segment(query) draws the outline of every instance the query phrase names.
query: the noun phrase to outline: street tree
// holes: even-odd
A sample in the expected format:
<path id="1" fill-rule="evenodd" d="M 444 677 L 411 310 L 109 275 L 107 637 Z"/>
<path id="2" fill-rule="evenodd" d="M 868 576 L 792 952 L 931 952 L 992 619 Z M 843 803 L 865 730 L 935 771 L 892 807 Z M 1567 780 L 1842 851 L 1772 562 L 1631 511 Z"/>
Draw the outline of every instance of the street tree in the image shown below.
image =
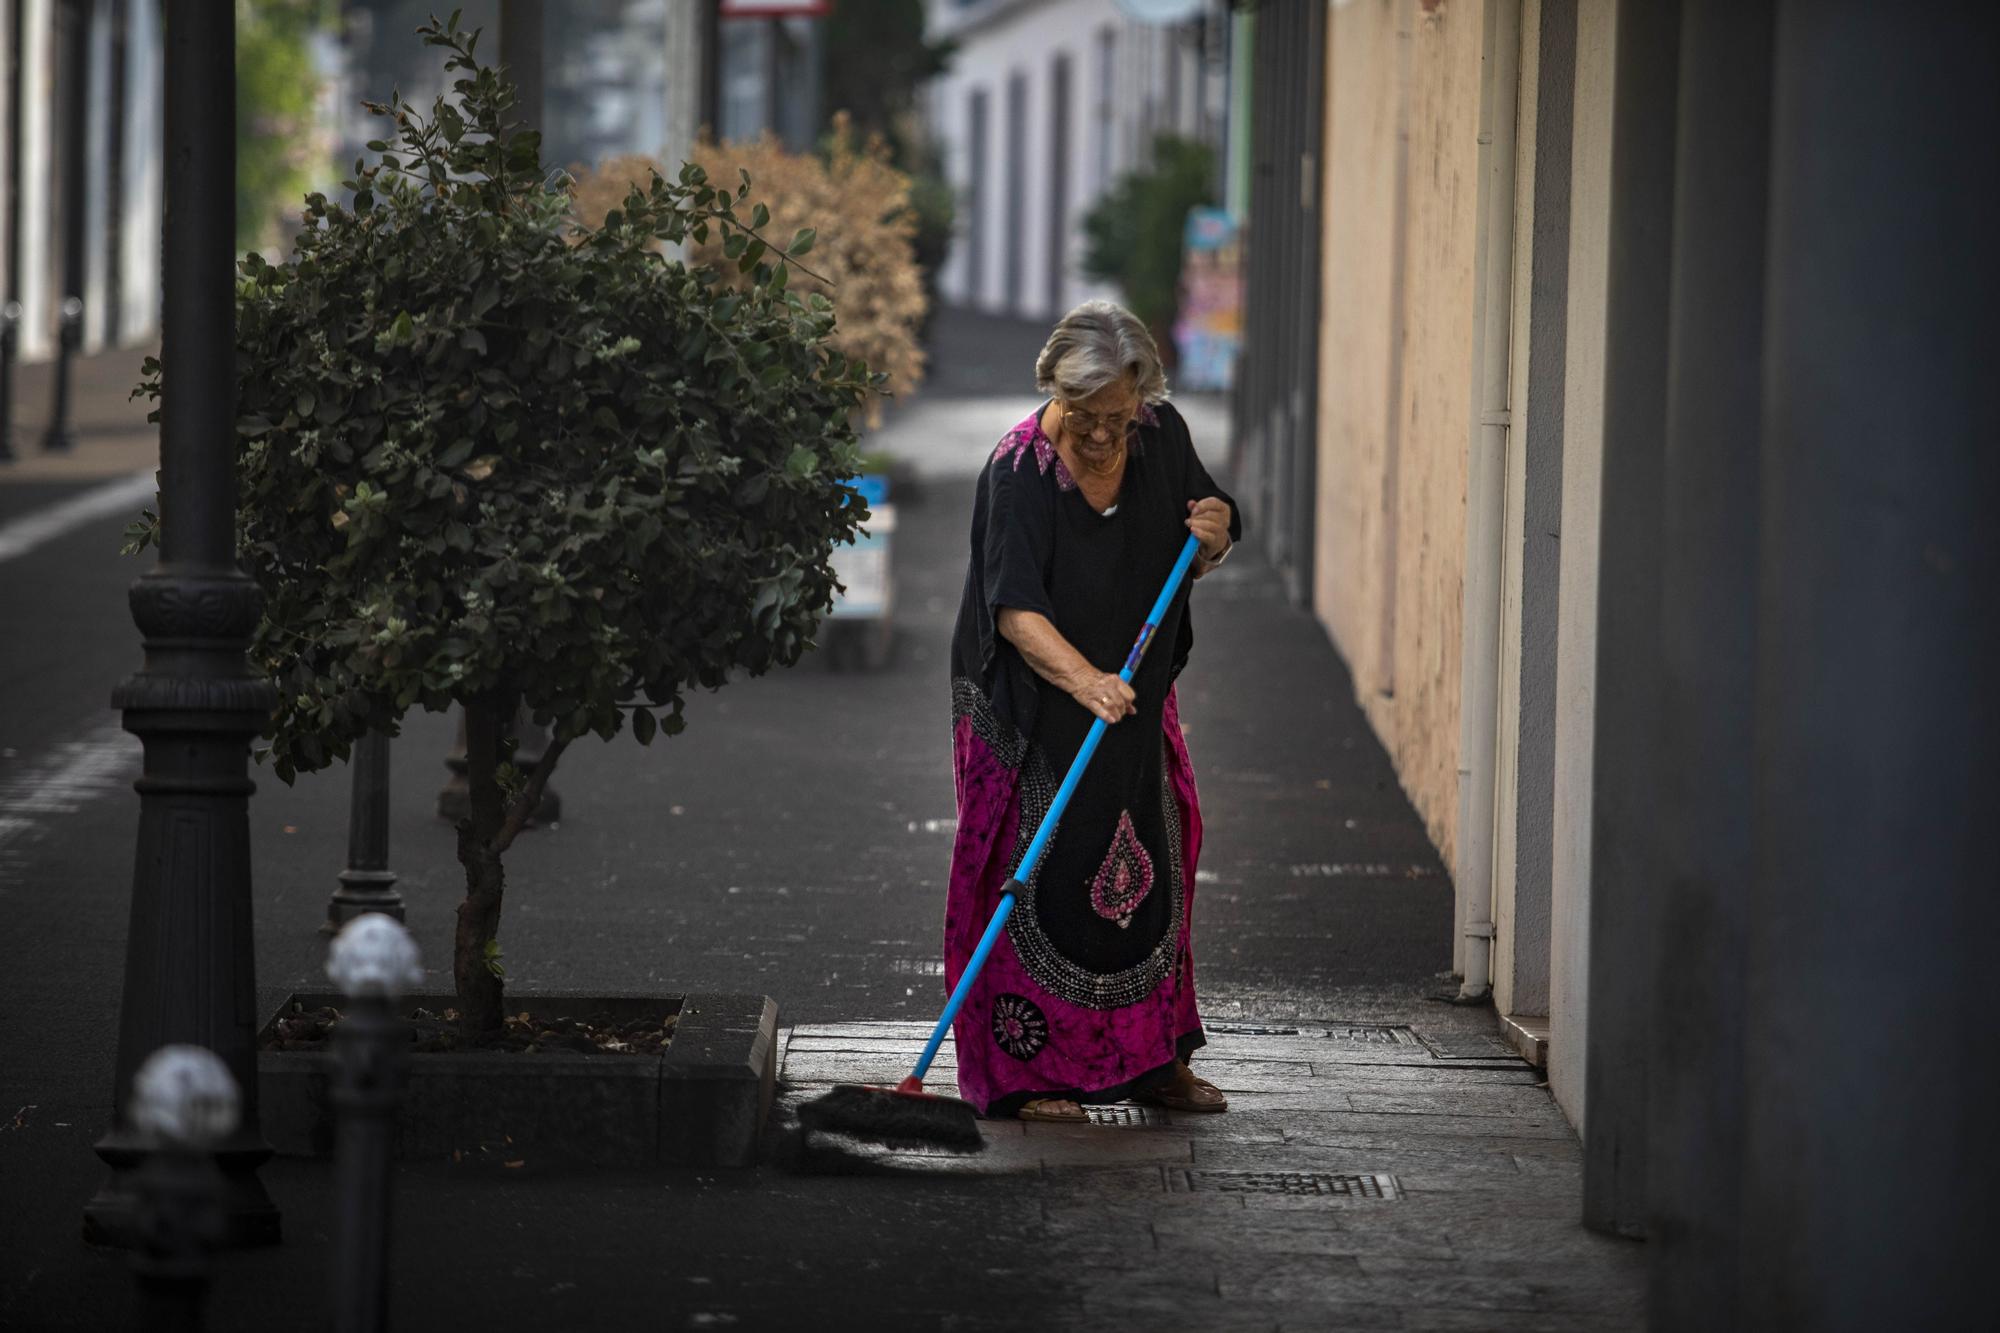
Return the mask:
<path id="1" fill-rule="evenodd" d="M 631 734 L 642 744 L 683 729 L 689 692 L 799 660 L 837 586 L 828 556 L 867 516 L 851 482 L 858 454 L 851 421 L 880 378 L 834 349 L 832 304 L 787 288 L 813 233 L 773 244 L 746 175 L 724 184 L 689 166 L 672 181 L 653 173 L 593 225 L 576 220 L 562 173 L 544 173 L 537 134 L 509 122 L 513 91 L 454 17 L 418 30 L 457 78 L 426 115 L 399 97 L 369 107 L 394 127 L 347 183 L 351 205 L 308 195 L 303 232 L 282 264 L 242 260 L 237 303 L 240 557 L 266 599 L 251 654 L 281 693 L 267 755 L 281 779 L 336 762 L 369 730 L 393 732 L 408 709 L 465 706 L 470 813 L 456 828 L 467 893 L 458 910 L 453 967 L 462 1024 L 470 1035 L 501 1028 L 504 977 L 499 940 L 506 851 L 527 823 L 564 749 L 581 736 Z M 552 733 L 532 776 L 513 766 L 506 724 L 521 703 Z M 714 239 L 743 284 L 667 256 Z"/>

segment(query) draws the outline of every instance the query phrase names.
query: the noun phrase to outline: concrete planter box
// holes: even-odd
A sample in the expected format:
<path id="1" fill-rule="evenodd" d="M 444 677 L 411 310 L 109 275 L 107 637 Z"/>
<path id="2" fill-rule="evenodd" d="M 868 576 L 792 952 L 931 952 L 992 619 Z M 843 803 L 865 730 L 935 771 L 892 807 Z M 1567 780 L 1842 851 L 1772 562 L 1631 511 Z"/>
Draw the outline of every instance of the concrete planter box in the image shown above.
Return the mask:
<path id="1" fill-rule="evenodd" d="M 752 1163 L 775 1088 L 776 1004 L 768 997 L 747 995 L 609 996 L 565 992 L 508 993 L 507 1008 L 555 1018 L 604 1012 L 627 1021 L 677 1011 L 676 1034 L 665 1052 L 657 1056 L 589 1055 L 575 1052 L 411 1054 L 408 1087 L 398 1119 L 398 1157 L 447 1158 L 455 1151 L 543 1161 L 555 1159 L 606 1166 L 704 1165 L 739 1166 Z M 265 1136 L 280 1155 L 330 1157 L 334 1136 L 329 1057 L 321 1052 L 260 1051 L 258 1057 L 260 1112 Z M 282 992 L 269 995 L 259 1041 L 285 1012 L 341 1003 L 335 994 Z M 405 1013 L 420 1007 L 436 1012 L 456 1002 L 450 994 L 419 994 L 403 1000 Z"/>

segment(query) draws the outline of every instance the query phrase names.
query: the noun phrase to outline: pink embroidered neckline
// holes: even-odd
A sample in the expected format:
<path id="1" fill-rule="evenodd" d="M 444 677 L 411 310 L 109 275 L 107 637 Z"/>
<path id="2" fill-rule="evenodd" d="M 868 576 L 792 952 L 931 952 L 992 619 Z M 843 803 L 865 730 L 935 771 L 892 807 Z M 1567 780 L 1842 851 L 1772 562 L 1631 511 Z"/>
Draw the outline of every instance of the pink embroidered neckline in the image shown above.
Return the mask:
<path id="1" fill-rule="evenodd" d="M 1052 464 L 1059 489 L 1067 492 L 1076 488 L 1076 481 L 1054 445 L 1041 426 L 1043 407 L 1039 407 L 1003 436 L 993 455 L 994 463 L 1010 459 L 1013 469 L 1018 470 L 1022 460 L 1032 452 L 1039 474 L 1047 475 Z M 1158 416 L 1152 404 L 1141 404 L 1139 420 L 1147 426 L 1158 426 Z"/>

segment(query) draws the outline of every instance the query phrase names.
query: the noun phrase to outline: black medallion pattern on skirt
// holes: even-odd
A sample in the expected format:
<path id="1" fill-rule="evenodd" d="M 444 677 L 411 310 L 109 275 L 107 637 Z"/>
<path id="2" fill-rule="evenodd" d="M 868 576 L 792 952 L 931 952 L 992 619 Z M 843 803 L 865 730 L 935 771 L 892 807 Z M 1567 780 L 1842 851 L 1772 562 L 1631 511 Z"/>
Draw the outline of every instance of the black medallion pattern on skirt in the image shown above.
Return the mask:
<path id="1" fill-rule="evenodd" d="M 1035 900 L 1042 891 L 1046 856 L 1029 878 L 1005 927 L 1018 959 L 1037 984 L 1056 997 L 1080 1007 L 1103 1010 L 1125 1007 L 1147 997 L 1169 976 L 1177 961 L 1187 902 L 1182 877 L 1182 828 L 1168 765 L 1163 752 L 1160 793 L 1164 830 L 1162 864 L 1153 868 L 1153 877 L 1168 895 L 1167 927 L 1147 955 L 1133 965 L 1110 973 L 1096 972 L 1067 956 L 1048 935 L 1039 918 Z M 1019 787 L 1019 821 L 1010 864 L 1018 866 L 1035 831 L 1053 801 L 1058 784 L 1038 746 L 1027 746 Z M 1121 905 L 1123 911 L 1133 910 L 1142 894 Z"/>
<path id="2" fill-rule="evenodd" d="M 1017 1060 L 1029 1061 L 1046 1046 L 1049 1035 L 1049 1026 L 1043 1011 L 1031 1000 L 1019 994 L 1003 993 L 996 997 L 992 1010 L 992 1030 L 995 1042 L 1003 1051 Z"/>

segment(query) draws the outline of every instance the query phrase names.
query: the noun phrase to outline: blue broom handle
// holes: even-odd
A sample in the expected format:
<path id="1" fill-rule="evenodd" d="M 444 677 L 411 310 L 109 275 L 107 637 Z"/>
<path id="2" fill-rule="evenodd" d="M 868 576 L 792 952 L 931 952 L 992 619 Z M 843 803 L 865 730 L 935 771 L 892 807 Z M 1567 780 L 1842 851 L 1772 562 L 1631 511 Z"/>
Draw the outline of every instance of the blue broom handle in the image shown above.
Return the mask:
<path id="1" fill-rule="evenodd" d="M 911 1076 L 921 1082 L 1016 904 L 1015 886 L 1025 885 L 1034 872 L 1061 817 L 1109 724 L 1100 716 L 1094 722 L 1036 832 L 994 914 L 953 991 Z M 1129 684 L 1171 602 L 1178 591 L 1199 549 L 1199 538 L 1190 533 L 1118 676 Z"/>

